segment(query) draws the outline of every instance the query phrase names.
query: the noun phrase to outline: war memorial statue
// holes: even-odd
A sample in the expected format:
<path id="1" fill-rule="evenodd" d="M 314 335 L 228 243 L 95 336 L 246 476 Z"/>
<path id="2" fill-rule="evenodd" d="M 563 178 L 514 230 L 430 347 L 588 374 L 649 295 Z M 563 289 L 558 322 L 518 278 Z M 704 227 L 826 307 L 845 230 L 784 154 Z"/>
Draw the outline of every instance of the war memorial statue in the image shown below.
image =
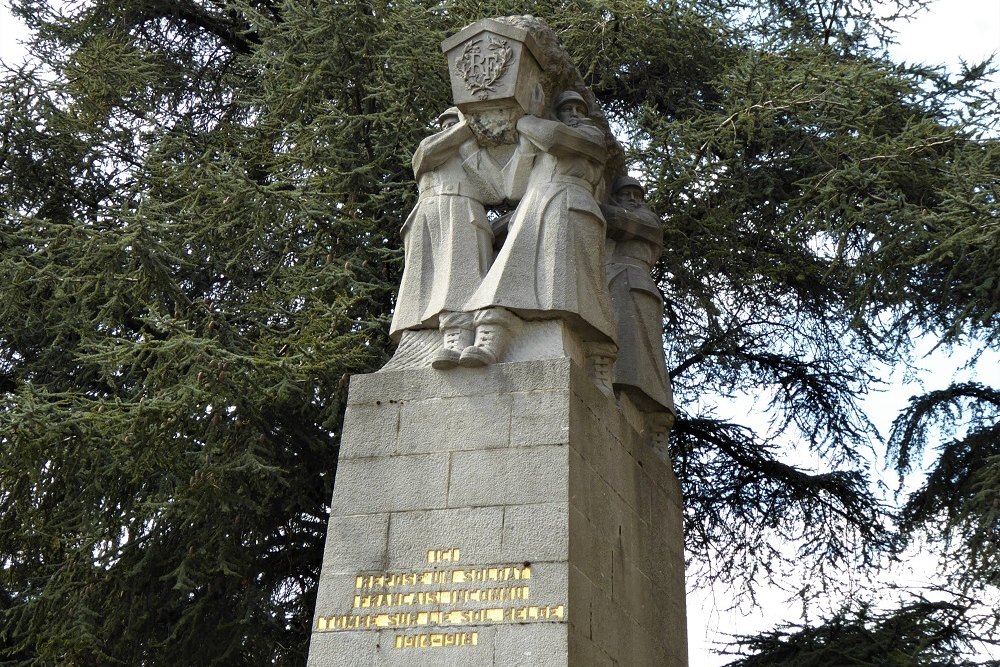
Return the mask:
<path id="1" fill-rule="evenodd" d="M 680 497 L 665 447 L 674 412 L 662 341 L 663 297 L 650 274 L 664 247 L 661 220 L 646 206 L 642 184 L 626 174 L 623 153 L 592 93 L 549 27 L 534 17 L 507 17 L 475 22 L 441 44 L 450 68 L 454 106 L 441 113 L 436 131 L 421 142 L 412 159 L 420 197 L 401 229 L 406 262 L 389 334 L 399 343 L 395 356 L 379 372 L 351 380 L 309 658 L 309 667 L 365 665 L 687 666 Z"/>

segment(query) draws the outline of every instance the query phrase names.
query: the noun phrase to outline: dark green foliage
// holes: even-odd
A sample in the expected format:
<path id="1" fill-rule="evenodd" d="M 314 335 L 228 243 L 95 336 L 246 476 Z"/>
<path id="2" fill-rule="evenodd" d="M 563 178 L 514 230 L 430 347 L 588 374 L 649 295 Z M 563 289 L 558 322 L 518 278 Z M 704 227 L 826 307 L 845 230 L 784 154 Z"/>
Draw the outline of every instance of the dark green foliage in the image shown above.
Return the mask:
<path id="1" fill-rule="evenodd" d="M 789 625 L 756 637 L 739 637 L 733 644 L 754 655 L 729 663 L 729 667 L 771 667 L 778 665 L 793 667 L 968 667 L 974 665 L 993 667 L 1000 665 L 998 661 L 969 661 L 961 656 L 982 647 L 974 634 L 983 619 L 977 619 L 970 611 L 969 601 L 960 597 L 944 601 L 934 601 L 920 598 L 906 602 L 892 612 L 881 612 L 868 605 L 846 608 L 836 613 L 821 627 Z"/>
<path id="2" fill-rule="evenodd" d="M 981 87 L 987 64 L 955 81 L 932 69 L 891 64 L 877 47 L 886 30 L 869 2 L 567 0 L 547 4 L 507 1 L 322 2 L 97 0 L 68 4 L 18 0 L 13 9 L 33 28 L 32 61 L 0 78 L 0 665 L 303 664 L 348 377 L 378 368 L 391 351 L 386 332 L 402 262 L 397 231 L 416 198 L 409 157 L 451 95 L 439 41 L 480 17 L 535 12 L 554 27 L 625 143 L 630 166 L 648 186 L 651 205 L 664 219 L 667 250 L 656 272 L 666 295 L 665 334 L 681 413 L 671 445 L 684 490 L 691 572 L 744 589 L 793 563 L 822 582 L 844 567 L 873 567 L 890 546 L 891 518 L 867 483 L 873 428 L 857 403 L 886 367 L 906 361 L 914 331 L 958 342 L 971 335 L 996 346 L 1000 316 L 998 190 L 997 105 Z M 997 413 L 982 408 L 941 458 L 925 489 L 904 508 L 907 531 L 947 518 L 954 539 L 968 546 L 971 577 L 996 571 Z M 712 396 L 750 394 L 772 421 L 769 434 L 713 413 Z M 913 425 L 894 441 L 903 463 L 924 442 L 924 418 L 953 399 L 933 394 L 903 418 Z M 942 608 L 915 615 L 910 635 L 933 634 Z M 788 464 L 790 444 L 815 457 L 816 471 Z M 995 406 L 995 389 L 982 388 L 953 395 Z M 890 618 L 867 610 L 854 627 L 884 627 Z M 922 2 L 897 2 L 904 13 Z"/>
<path id="3" fill-rule="evenodd" d="M 387 353 L 385 326 L 399 263 L 394 234 L 409 191 L 405 137 L 377 126 L 379 109 L 365 107 L 364 95 L 340 95 L 344 107 L 326 109 L 329 93 L 303 90 L 295 108 L 255 104 L 254 96 L 267 94 L 285 63 L 257 64 L 249 30 L 257 9 L 235 6 L 208 31 L 190 30 L 190 16 L 157 16 L 153 5 L 97 4 L 62 27 L 59 37 L 67 51 L 53 49 L 47 66 L 66 75 L 50 84 L 41 72 L 26 71 L 8 76 L 3 153 L 13 163 L 2 184 L 2 361 L 3 387 L 0 516 L 3 589 L 10 593 L 0 633 L 11 654 L 39 664 L 192 664 L 290 664 L 302 662 L 335 465 L 340 409 L 349 373 L 375 368 Z M 273 48 L 286 49 L 283 31 L 305 19 L 290 12 L 282 23 L 265 22 Z M 329 65 L 315 85 L 335 89 L 344 70 Z"/>
<path id="4" fill-rule="evenodd" d="M 896 419 L 890 443 L 898 469 L 905 471 L 935 437 L 955 433 L 957 426 L 962 429 L 958 438 L 938 444 L 936 459 L 922 486 L 908 497 L 902 513 L 903 536 L 909 539 L 923 529 L 946 544 L 957 558 L 952 561 L 958 568 L 957 577 L 967 585 L 1000 585 L 1000 391 L 977 383 L 955 385 L 914 398 L 907 409 Z"/>
<path id="5" fill-rule="evenodd" d="M 810 567 L 807 576 L 820 580 L 837 578 L 836 567 L 857 562 L 870 566 L 879 561 L 888 544 L 882 506 L 868 493 L 865 476 L 855 471 L 834 471 L 818 474 L 781 462 L 778 448 L 763 442 L 745 427 L 716 420 L 691 418 L 680 421 L 672 435 L 675 450 L 681 453 L 677 474 L 684 482 L 684 503 L 690 518 L 686 526 L 688 543 L 701 547 L 699 568 L 689 568 L 689 578 L 697 575 L 730 583 L 770 579 L 775 565 L 787 557 L 788 545 L 795 545 L 797 558 Z"/>

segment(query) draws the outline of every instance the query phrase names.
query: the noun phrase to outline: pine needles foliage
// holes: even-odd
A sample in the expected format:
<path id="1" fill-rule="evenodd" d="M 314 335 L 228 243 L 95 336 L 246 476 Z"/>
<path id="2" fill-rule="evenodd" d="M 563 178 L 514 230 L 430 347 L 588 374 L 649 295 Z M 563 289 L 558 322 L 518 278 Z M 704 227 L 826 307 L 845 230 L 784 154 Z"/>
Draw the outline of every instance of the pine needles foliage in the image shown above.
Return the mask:
<path id="1" fill-rule="evenodd" d="M 826 667 L 830 665 L 849 667 L 969 667 L 975 666 L 996 667 L 997 661 L 971 661 L 961 656 L 973 648 L 976 620 L 964 600 L 936 601 L 915 597 L 892 611 L 879 611 L 865 604 L 840 610 L 819 627 L 789 626 L 754 637 L 739 637 L 737 644 L 754 654 L 731 663 L 729 667 L 761 667 L 777 665 L 792 667 Z"/>

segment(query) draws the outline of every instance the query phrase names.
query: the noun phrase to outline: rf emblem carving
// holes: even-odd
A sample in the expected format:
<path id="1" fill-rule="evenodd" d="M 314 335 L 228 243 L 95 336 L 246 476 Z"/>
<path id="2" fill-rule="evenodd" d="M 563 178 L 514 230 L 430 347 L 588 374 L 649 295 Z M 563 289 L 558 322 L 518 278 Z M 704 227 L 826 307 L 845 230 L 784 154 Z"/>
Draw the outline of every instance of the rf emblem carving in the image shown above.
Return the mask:
<path id="1" fill-rule="evenodd" d="M 496 39 L 490 35 L 484 54 L 481 38 L 470 42 L 465 46 L 462 54 L 457 63 L 457 68 L 465 82 L 468 89 L 484 101 L 494 89 L 495 84 L 503 77 L 512 60 L 513 52 L 507 40 Z"/>

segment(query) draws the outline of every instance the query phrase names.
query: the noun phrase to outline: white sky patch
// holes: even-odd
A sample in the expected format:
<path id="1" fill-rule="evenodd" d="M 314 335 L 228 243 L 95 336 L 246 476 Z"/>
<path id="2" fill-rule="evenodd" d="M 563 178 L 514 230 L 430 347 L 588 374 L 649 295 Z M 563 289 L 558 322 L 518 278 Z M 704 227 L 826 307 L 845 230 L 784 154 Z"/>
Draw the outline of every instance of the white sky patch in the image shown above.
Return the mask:
<path id="1" fill-rule="evenodd" d="M 20 41 L 26 37 L 26 29 L 21 22 L 10 14 L 10 10 L 7 2 L 1 2 L 0 7 L 0 61 L 12 66 L 19 65 L 27 53 Z"/>
<path id="2" fill-rule="evenodd" d="M 911 63 L 947 65 L 950 72 L 957 73 L 962 60 L 970 64 L 976 64 L 1000 51 L 1000 0 L 937 0 L 926 12 L 898 26 L 897 43 L 890 51 L 894 59 Z"/>

